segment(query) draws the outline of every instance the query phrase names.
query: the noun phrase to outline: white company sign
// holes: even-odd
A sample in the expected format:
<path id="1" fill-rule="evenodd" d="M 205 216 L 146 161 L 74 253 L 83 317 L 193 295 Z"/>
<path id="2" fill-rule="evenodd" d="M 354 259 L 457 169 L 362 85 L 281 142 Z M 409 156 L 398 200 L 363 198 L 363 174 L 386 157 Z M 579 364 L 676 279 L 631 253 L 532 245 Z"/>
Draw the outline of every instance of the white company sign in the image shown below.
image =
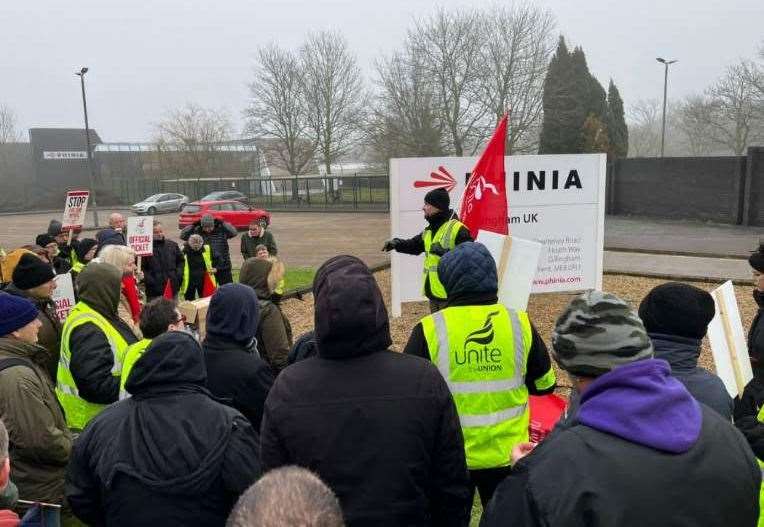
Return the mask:
<path id="1" fill-rule="evenodd" d="M 569 155 L 508 156 L 505 161 L 510 234 L 543 244 L 531 293 L 538 293 L 601 289 L 603 264 L 606 158 L 605 154 L 577 154 Z M 409 238 L 422 231 L 426 225 L 421 209 L 424 196 L 428 191 L 439 186 L 447 189 L 451 197 L 451 206 L 457 213 L 468 175 L 477 161 L 476 157 L 412 158 L 390 160 L 391 230 L 392 237 Z M 393 252 L 391 258 L 393 316 L 400 316 L 402 302 L 424 300 L 421 293 L 423 256 L 415 257 Z"/>

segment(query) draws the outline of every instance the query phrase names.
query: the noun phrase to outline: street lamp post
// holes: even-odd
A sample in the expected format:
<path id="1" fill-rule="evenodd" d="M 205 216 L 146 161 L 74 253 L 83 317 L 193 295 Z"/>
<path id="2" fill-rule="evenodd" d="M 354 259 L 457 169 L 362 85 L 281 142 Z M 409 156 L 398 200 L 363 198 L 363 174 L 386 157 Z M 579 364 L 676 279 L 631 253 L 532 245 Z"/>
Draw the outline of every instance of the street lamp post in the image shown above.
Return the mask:
<path id="1" fill-rule="evenodd" d="M 676 60 L 667 60 L 659 57 L 655 60 L 665 65 L 664 78 L 664 90 L 663 103 L 662 124 L 661 147 L 661 157 L 664 157 L 665 136 L 666 122 L 667 93 L 667 88 L 668 66 L 678 61 Z"/>
<path id="2" fill-rule="evenodd" d="M 81 81 L 81 88 L 84 113 L 85 129 L 87 152 L 87 160 L 89 169 L 90 191 L 89 202 L 93 215 L 94 226 L 99 227 L 95 186 L 95 175 L 89 131 L 89 127 L 84 79 L 85 75 L 88 71 L 88 67 L 83 67 L 79 72 L 75 72 L 75 75 L 79 76 Z"/>

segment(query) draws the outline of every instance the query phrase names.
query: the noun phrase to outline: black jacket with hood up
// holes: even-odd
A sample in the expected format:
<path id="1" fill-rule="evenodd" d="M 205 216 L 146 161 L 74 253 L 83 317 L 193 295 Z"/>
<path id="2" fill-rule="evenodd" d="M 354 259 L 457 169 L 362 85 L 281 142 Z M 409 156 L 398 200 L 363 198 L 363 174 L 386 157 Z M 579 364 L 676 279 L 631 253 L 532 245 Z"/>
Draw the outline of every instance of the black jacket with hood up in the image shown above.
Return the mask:
<path id="1" fill-rule="evenodd" d="M 355 257 L 339 256 L 327 261 L 318 271 L 314 282 L 315 308 L 315 334 L 319 355 L 296 363 L 281 372 L 267 399 L 262 427 L 262 458 L 264 471 L 292 463 L 315 471 L 333 490 L 341 502 L 347 526 L 466 526 L 469 521 L 471 504 L 462 434 L 454 403 L 446 385 L 436 368 L 426 360 L 387 350 L 391 344 L 388 317 L 381 293 L 366 265 Z"/>
<path id="2" fill-rule="evenodd" d="M 255 336 L 258 328 L 259 308 L 257 296 L 252 288 L 241 284 L 226 284 L 218 289 L 211 299 L 207 315 L 206 338 L 203 344 L 207 373 L 207 386 L 214 395 L 241 412 L 258 431 L 262 419 L 264 403 L 274 381 L 274 375 L 270 367 L 259 355 Z"/>
<path id="3" fill-rule="evenodd" d="M 180 332 L 169 332 L 155 339 L 135 365 L 126 386 L 132 397 L 111 406 L 94 418 L 76 442 L 67 474 L 66 491 L 68 500 L 75 514 L 90 526 L 129 527 L 157 526 L 170 527 L 222 527 L 236 500 L 261 474 L 257 432 L 239 412 L 214 400 L 205 388 L 206 372 L 199 345 L 190 335 Z"/>
<path id="4" fill-rule="evenodd" d="M 70 370 L 77 386 L 79 395 L 87 401 L 99 404 L 108 404 L 118 401 L 120 378 L 111 374 L 114 364 L 113 354 L 106 336 L 94 323 L 86 322 L 72 331 L 69 338 L 69 345 L 71 352 Z M 77 278 L 77 287 L 79 291 L 79 301 L 83 302 L 107 319 L 129 345 L 138 341 L 127 325 L 119 319 L 117 312 L 121 289 L 121 273 L 117 268 L 109 264 L 98 262 L 90 262 Z"/>

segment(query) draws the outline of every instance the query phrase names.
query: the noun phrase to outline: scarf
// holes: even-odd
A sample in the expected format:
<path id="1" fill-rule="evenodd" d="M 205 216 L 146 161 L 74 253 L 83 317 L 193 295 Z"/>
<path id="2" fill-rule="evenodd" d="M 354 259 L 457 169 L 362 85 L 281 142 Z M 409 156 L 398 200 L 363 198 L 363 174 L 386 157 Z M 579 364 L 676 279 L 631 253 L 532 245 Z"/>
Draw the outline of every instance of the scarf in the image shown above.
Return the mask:
<path id="1" fill-rule="evenodd" d="M 137 323 L 139 320 L 141 309 L 138 290 L 136 280 L 134 275 L 125 275 L 122 279 L 122 291 L 128 301 L 133 321 Z"/>

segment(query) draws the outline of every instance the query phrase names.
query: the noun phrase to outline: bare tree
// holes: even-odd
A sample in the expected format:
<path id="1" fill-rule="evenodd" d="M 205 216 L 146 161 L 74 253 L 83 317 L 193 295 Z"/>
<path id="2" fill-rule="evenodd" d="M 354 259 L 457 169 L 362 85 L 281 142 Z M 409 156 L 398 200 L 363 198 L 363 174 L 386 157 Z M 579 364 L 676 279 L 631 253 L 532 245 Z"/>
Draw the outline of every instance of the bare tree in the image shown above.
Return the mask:
<path id="1" fill-rule="evenodd" d="M 478 15 L 482 44 L 480 48 L 477 76 L 481 103 L 490 110 L 497 122 L 507 110 L 512 110 L 507 140 L 508 152 L 536 152 L 538 144 L 538 136 L 543 107 L 543 85 L 551 55 L 557 42 L 553 33 L 556 23 L 551 11 L 529 4 L 518 4 L 508 8 L 496 5 Z"/>
<path id="2" fill-rule="evenodd" d="M 457 156 L 475 152 L 495 123 L 487 123 L 485 119 L 491 110 L 480 100 L 481 89 L 478 77 L 478 70 L 481 59 L 481 47 L 479 17 L 475 11 L 449 12 L 441 8 L 433 16 L 416 21 L 414 29 L 408 32 L 408 42 L 423 58 L 429 78 L 435 83 L 440 117 L 444 125 L 451 151 Z"/>
<path id="3" fill-rule="evenodd" d="M 628 112 L 629 130 L 629 157 L 653 157 L 657 156 L 660 148 L 661 132 L 661 103 L 656 99 L 640 100 L 630 107 Z"/>
<path id="4" fill-rule="evenodd" d="M 428 80 L 422 57 L 414 50 L 409 48 L 376 62 L 378 95 L 368 123 L 367 139 L 372 149 L 381 162 L 393 157 L 422 157 L 443 155 L 443 126 L 438 114 L 437 97 L 432 84 Z"/>
<path id="5" fill-rule="evenodd" d="M 707 115 L 707 122 L 713 138 L 717 143 L 723 145 L 737 155 L 741 155 L 760 130 L 762 117 L 761 94 L 757 86 L 761 84 L 764 79 L 764 73 L 753 64 L 744 61 L 728 68 L 726 74 L 713 85 L 707 92 L 710 102 L 712 111 Z"/>
<path id="6" fill-rule="evenodd" d="M 221 169 L 220 164 L 222 158 L 219 151 L 220 144 L 232 139 L 233 128 L 229 117 L 226 112 L 202 107 L 189 102 L 185 106 L 168 111 L 160 122 L 155 124 L 156 140 L 160 149 L 160 155 L 164 163 L 163 170 L 174 172 L 177 177 L 188 177 L 195 176 L 201 178 L 213 176 Z"/>
<path id="7" fill-rule="evenodd" d="M 248 119 L 247 130 L 254 134 L 275 140 L 264 143 L 272 156 L 279 160 L 283 168 L 292 176 L 301 175 L 314 156 L 316 148 L 316 139 L 311 137 L 306 98 L 301 80 L 302 74 L 299 59 L 291 52 L 270 44 L 259 49 L 254 81 L 250 84 L 251 102 L 250 107 L 244 112 Z"/>
<path id="8" fill-rule="evenodd" d="M 21 133 L 17 125 L 17 118 L 15 112 L 7 105 L 0 103 L 0 144 L 20 142 L 21 138 Z"/>
<path id="9" fill-rule="evenodd" d="M 714 152 L 715 146 L 710 123 L 714 109 L 713 102 L 703 95 L 693 95 L 684 99 L 680 104 L 676 113 L 677 130 L 683 136 L 687 153 L 696 156 L 710 155 Z"/>
<path id="10" fill-rule="evenodd" d="M 357 141 L 361 132 L 362 114 L 366 96 L 361 71 L 355 58 L 350 51 L 346 40 L 339 32 L 325 31 L 310 35 L 300 50 L 300 65 L 303 77 L 303 88 L 308 111 L 307 118 L 317 145 L 317 150 L 327 174 L 331 174 L 331 164 L 345 154 Z"/>

